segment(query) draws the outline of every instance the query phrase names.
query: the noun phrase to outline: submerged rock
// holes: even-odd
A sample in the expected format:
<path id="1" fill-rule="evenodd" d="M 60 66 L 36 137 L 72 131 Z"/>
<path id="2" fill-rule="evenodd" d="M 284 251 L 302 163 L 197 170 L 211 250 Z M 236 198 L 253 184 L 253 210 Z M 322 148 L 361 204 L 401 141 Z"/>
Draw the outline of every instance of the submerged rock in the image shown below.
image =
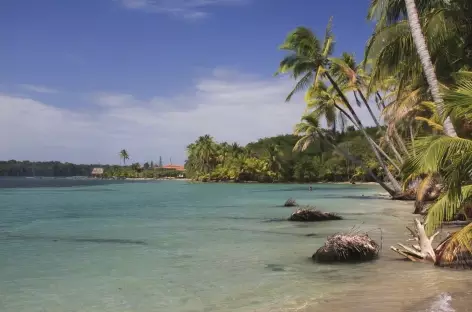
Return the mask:
<path id="1" fill-rule="evenodd" d="M 315 209 L 308 208 L 306 209 L 298 209 L 294 212 L 291 215 L 288 220 L 290 221 L 307 222 L 323 221 L 334 220 L 342 220 L 342 217 L 334 213 L 327 212 L 323 212 Z"/>
<path id="2" fill-rule="evenodd" d="M 284 207 L 294 207 L 299 205 L 297 204 L 295 199 L 291 198 L 290 198 L 285 202 Z"/>
<path id="3" fill-rule="evenodd" d="M 347 262 L 357 262 L 370 261 L 376 259 L 378 256 L 380 249 L 379 245 L 366 234 L 364 233 L 347 233 L 349 234 L 339 233 L 328 237 L 328 238 L 324 245 L 315 252 L 312 257 L 313 260 L 320 263 Z"/>

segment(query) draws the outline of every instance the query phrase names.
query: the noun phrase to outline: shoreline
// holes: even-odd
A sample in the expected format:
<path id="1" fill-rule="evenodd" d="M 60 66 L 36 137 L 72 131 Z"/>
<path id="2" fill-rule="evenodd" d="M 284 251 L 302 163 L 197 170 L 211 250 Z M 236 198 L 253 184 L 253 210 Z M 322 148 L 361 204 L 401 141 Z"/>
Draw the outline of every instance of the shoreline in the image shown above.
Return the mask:
<path id="1" fill-rule="evenodd" d="M 276 184 L 287 184 L 310 185 L 322 184 L 345 185 L 378 185 L 378 183 L 376 182 L 355 182 L 354 184 L 350 182 L 346 181 L 342 182 L 291 182 L 287 181 L 279 182 L 269 182 L 247 181 L 240 182 L 232 181 L 199 181 L 192 179 L 181 179 L 179 180 L 184 180 L 195 183 L 212 184 L 219 184 L 217 183 L 224 184 L 265 184 L 269 185 Z"/>

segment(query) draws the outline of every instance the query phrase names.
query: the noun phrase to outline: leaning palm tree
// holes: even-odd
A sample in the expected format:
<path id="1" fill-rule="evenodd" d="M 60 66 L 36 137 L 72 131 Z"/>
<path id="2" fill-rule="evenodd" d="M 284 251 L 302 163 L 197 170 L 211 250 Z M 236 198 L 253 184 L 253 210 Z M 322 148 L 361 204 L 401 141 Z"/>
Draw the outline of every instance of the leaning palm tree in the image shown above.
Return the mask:
<path id="1" fill-rule="evenodd" d="M 122 149 L 119 154 L 120 156 L 120 160 L 123 160 L 123 164 L 125 167 L 126 163 L 126 160 L 129 160 L 129 155 L 126 149 Z"/>
<path id="2" fill-rule="evenodd" d="M 351 155 L 342 148 L 334 144 L 331 135 L 332 134 L 319 126 L 319 118 L 313 113 L 303 115 L 300 123 L 296 124 L 294 130 L 294 134 L 301 137 L 300 138 L 292 149 L 297 152 L 304 151 L 312 144 L 316 142 L 323 141 L 333 148 L 335 151 L 354 164 L 358 165 L 363 169 L 380 185 L 386 190 L 390 192 L 391 188 L 384 183 L 381 179 L 377 177 L 369 167 L 364 164 L 364 162 Z"/>
<path id="3" fill-rule="evenodd" d="M 374 113 L 368 101 L 368 96 L 364 94 L 368 88 L 368 81 L 370 78 L 364 69 L 364 64 L 357 64 L 353 55 L 348 53 L 344 53 L 340 58 L 331 58 L 332 62 L 330 70 L 332 74 L 338 81 L 347 86 L 347 89 L 353 92 L 355 99 L 359 106 L 364 105 L 367 109 L 371 117 L 375 124 L 382 133 L 383 131 L 378 118 Z M 389 135 L 388 134 L 384 136 L 387 144 L 394 154 L 397 160 L 401 163 L 403 163 L 403 158 L 395 146 Z M 397 135 L 396 138 L 398 142 L 402 139 Z M 376 98 L 381 97 L 377 92 Z M 362 102 L 359 100 L 359 96 Z M 401 145 L 404 142 L 400 142 Z"/>
<path id="4" fill-rule="evenodd" d="M 331 55 L 334 47 L 334 38 L 331 31 L 331 20 L 326 28 L 325 39 L 323 44 L 310 29 L 303 27 L 298 27 L 288 35 L 285 41 L 280 48 L 290 53 L 281 61 L 277 74 L 286 73 L 290 72 L 292 77 L 298 81 L 294 88 L 287 97 L 288 102 L 296 92 L 303 91 L 310 87 L 316 88 L 320 80 L 325 79 L 329 81 L 341 100 L 341 103 L 335 105 L 338 110 L 360 130 L 367 140 L 377 159 L 392 187 L 387 190 L 392 196 L 402 192 L 402 188 L 391 172 L 380 154 L 380 148 L 367 133 L 360 119 L 354 110 L 340 86 L 329 71 L 332 61 Z"/>

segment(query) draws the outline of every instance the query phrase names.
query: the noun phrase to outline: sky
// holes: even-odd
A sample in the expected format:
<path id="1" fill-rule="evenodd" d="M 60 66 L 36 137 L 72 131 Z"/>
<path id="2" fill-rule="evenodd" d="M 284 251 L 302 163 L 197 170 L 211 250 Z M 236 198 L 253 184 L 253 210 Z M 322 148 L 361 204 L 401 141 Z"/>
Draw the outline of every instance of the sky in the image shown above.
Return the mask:
<path id="1" fill-rule="evenodd" d="M 273 76 L 284 53 L 277 49 L 289 32 L 298 26 L 308 26 L 321 36 L 330 17 L 334 17 L 334 33 L 336 37 L 336 53 L 351 52 L 360 60 L 372 27 L 365 19 L 369 0 L 129 0 L 1 0 L 0 8 L 0 160 L 10 159 L 40 161 L 54 160 L 78 163 L 119 164 L 119 150 L 127 149 L 133 162 L 157 161 L 161 155 L 165 163 L 184 164 L 186 146 L 201 135 L 210 134 L 217 140 L 245 144 L 258 138 L 290 133 L 304 111 L 303 96 L 296 97 L 288 104 L 284 100 L 294 83 L 290 78 Z M 366 124 L 371 124 L 366 112 L 361 108 L 359 112 Z"/>

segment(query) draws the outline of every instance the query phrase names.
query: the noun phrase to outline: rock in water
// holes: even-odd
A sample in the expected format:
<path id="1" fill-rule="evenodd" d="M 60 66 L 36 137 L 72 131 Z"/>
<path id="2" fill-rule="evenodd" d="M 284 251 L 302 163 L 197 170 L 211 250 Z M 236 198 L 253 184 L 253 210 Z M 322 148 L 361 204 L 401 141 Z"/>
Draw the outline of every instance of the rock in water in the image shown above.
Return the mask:
<path id="1" fill-rule="evenodd" d="M 291 198 L 290 198 L 285 202 L 284 207 L 294 207 L 299 205 L 297 204 L 295 199 Z"/>
<path id="2" fill-rule="evenodd" d="M 347 262 L 360 262 L 375 260 L 378 256 L 380 249 L 379 245 L 366 234 L 364 233 L 359 233 L 351 234 L 339 233 L 328 237 L 328 238 L 324 245 L 315 252 L 312 257 L 313 260 L 320 263 Z"/>
<path id="3" fill-rule="evenodd" d="M 296 211 L 292 213 L 288 220 L 290 221 L 307 222 L 323 221 L 334 220 L 342 220 L 342 217 L 334 213 L 324 212 L 314 209 L 297 209 Z"/>

